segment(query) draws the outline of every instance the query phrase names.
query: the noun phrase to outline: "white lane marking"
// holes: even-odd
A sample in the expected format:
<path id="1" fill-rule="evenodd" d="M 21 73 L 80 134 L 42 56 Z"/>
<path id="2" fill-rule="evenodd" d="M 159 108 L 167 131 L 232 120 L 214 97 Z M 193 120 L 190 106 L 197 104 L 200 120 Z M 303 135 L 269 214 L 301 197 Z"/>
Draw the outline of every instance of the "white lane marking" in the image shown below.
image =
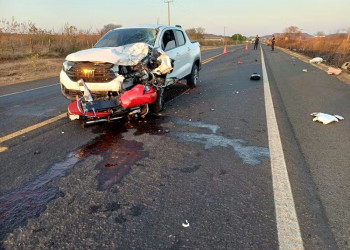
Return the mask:
<path id="1" fill-rule="evenodd" d="M 261 49 L 262 67 L 264 90 L 265 103 L 267 123 L 270 154 L 271 167 L 273 187 L 276 218 L 279 245 L 279 249 L 283 250 L 290 249 L 304 249 L 298 221 L 293 197 L 286 164 L 278 127 L 271 95 L 267 73 L 264 58 L 262 47 Z"/>
<path id="2" fill-rule="evenodd" d="M 22 93 L 31 91 L 40 89 L 53 86 L 58 85 L 60 84 L 58 83 L 54 84 L 41 87 L 36 88 L 23 91 L 13 93 L 0 96 L 0 98 L 3 97 L 9 96 Z"/>

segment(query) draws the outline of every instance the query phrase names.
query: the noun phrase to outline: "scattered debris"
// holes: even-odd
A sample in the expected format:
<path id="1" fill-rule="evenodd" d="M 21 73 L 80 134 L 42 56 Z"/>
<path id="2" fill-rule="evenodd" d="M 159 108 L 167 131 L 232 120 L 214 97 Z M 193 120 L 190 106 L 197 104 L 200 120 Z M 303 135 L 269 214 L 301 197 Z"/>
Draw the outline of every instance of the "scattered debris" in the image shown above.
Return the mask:
<path id="1" fill-rule="evenodd" d="M 303 69 L 302 71 L 304 72 L 308 72 L 307 69 Z"/>
<path id="2" fill-rule="evenodd" d="M 184 224 L 183 222 L 182 225 L 182 226 L 186 228 L 190 226 L 189 222 L 187 221 L 189 220 L 185 220 Z"/>
<path id="3" fill-rule="evenodd" d="M 64 134 L 66 132 L 63 131 L 60 133 Z"/>
<path id="4" fill-rule="evenodd" d="M 166 128 L 165 133 L 169 133 L 171 131 L 167 129 Z"/>
<path id="5" fill-rule="evenodd" d="M 325 125 L 333 122 L 337 122 L 345 119 L 341 116 L 337 115 L 331 115 L 324 113 L 319 112 L 315 112 L 309 115 L 316 117 L 312 120 L 315 122 L 319 122 L 325 124 Z"/>
<path id="6" fill-rule="evenodd" d="M 326 60 L 324 60 L 320 57 L 316 57 L 314 58 L 309 61 L 310 63 L 314 63 L 319 64 L 325 61 Z"/>
<path id="7" fill-rule="evenodd" d="M 346 62 L 340 67 L 345 70 L 350 70 L 350 62 Z"/>
<path id="8" fill-rule="evenodd" d="M 37 149 L 34 153 L 34 155 L 35 155 L 42 153 L 38 150 Z"/>
<path id="9" fill-rule="evenodd" d="M 343 71 L 341 69 L 329 67 L 327 73 L 330 75 L 334 75 L 332 74 L 337 75 L 338 75 Z"/>
<path id="10" fill-rule="evenodd" d="M 243 62 L 241 61 L 236 62 L 239 64 L 243 64 Z"/>
<path id="11" fill-rule="evenodd" d="M 253 73 L 250 78 L 252 80 L 260 80 L 261 77 L 260 74 L 257 73 Z"/>
<path id="12" fill-rule="evenodd" d="M 234 91 L 233 94 L 239 94 L 239 92 L 238 91 Z"/>
<path id="13" fill-rule="evenodd" d="M 212 108 L 211 111 L 215 111 L 216 110 Z"/>

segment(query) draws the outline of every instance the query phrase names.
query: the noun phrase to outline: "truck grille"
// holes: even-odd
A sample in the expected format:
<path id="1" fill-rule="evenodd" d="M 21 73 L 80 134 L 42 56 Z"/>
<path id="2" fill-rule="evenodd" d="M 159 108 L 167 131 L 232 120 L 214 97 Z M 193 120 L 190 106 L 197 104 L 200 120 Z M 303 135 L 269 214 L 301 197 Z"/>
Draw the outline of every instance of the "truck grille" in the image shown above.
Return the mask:
<path id="1" fill-rule="evenodd" d="M 77 81 L 81 79 L 83 79 L 85 82 L 100 83 L 108 82 L 116 78 L 115 74 L 114 73 L 111 69 L 114 65 L 109 63 L 99 64 L 91 62 L 75 62 L 70 69 L 66 71 L 67 74 L 69 78 L 73 81 Z"/>

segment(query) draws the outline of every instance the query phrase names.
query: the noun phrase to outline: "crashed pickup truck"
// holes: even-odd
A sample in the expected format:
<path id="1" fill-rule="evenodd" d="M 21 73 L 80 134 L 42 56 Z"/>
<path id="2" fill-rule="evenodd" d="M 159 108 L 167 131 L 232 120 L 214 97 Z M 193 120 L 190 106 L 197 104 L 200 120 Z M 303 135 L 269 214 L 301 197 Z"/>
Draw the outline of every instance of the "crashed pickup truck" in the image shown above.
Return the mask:
<path id="1" fill-rule="evenodd" d="M 60 74 L 61 93 L 68 99 L 73 101 L 68 108 L 69 119 L 98 120 L 109 120 L 113 118 L 119 118 L 121 113 L 135 114 L 139 113 L 143 115 L 148 112 L 149 108 L 154 112 L 162 110 L 164 103 L 163 98 L 164 88 L 186 78 L 189 87 L 195 87 L 198 82 L 201 65 L 200 43 L 190 41 L 183 29 L 179 26 L 144 25 L 114 29 L 108 32 L 99 40 L 93 48 L 76 52 L 67 56 Z"/>

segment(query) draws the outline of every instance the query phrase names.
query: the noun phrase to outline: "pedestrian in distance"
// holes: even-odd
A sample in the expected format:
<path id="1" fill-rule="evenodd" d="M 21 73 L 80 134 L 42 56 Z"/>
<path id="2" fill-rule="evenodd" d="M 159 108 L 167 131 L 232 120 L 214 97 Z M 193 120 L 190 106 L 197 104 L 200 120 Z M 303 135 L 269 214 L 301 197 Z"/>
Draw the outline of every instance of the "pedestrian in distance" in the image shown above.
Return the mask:
<path id="1" fill-rule="evenodd" d="M 272 34 L 271 47 L 271 51 L 274 51 L 275 40 L 275 36 L 273 35 Z"/>
<path id="2" fill-rule="evenodd" d="M 257 50 L 258 49 L 259 39 L 258 35 L 256 35 L 254 43 L 254 50 Z"/>

